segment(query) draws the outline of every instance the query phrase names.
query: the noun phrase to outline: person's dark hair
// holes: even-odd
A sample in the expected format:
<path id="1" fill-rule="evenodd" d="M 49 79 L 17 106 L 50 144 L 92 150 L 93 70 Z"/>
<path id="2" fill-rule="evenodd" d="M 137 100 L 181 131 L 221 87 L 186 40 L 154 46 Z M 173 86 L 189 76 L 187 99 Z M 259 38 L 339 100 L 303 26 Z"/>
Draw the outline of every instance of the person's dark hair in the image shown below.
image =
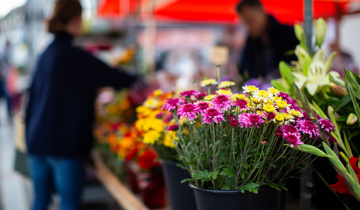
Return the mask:
<path id="1" fill-rule="evenodd" d="M 56 34 L 60 32 L 60 31 L 64 31 L 66 26 L 71 19 L 81 16 L 82 12 L 82 8 L 81 3 L 77 0 L 57 0 L 55 4 L 54 10 L 52 16 L 48 21 L 47 29 L 49 33 Z"/>
<path id="2" fill-rule="evenodd" d="M 257 9 L 263 9 L 263 7 L 260 1 L 258 0 L 241 0 L 236 6 L 236 10 L 237 14 L 240 14 L 243 10 L 245 7 L 249 7 Z"/>

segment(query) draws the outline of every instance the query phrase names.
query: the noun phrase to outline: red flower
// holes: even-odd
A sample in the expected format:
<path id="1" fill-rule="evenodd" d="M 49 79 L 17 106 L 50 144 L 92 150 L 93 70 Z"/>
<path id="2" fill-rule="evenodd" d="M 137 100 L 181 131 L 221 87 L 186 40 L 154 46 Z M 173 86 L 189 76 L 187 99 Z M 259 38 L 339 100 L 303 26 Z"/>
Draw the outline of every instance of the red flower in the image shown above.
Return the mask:
<path id="1" fill-rule="evenodd" d="M 158 163 L 159 162 L 154 160 L 157 158 L 157 154 L 152 151 L 148 150 L 149 151 L 146 151 L 139 157 L 138 162 L 139 166 L 143 169 L 148 170 L 152 169 L 153 167 L 159 165 Z"/>
<path id="2" fill-rule="evenodd" d="M 347 187 L 344 179 L 338 174 L 337 176 L 338 182 L 330 186 L 334 191 L 342 194 L 346 193 L 350 195 L 352 195 L 350 191 L 349 191 Z M 357 176 L 358 180 L 360 180 L 360 169 L 357 165 L 357 163 L 359 159 L 354 157 L 351 157 L 349 161 L 349 163 L 353 169 L 355 173 Z"/>
<path id="3" fill-rule="evenodd" d="M 133 148 L 130 152 L 131 153 L 128 153 L 125 157 L 125 161 L 129 161 L 133 160 L 136 156 L 138 152 L 138 149 L 137 148 Z"/>

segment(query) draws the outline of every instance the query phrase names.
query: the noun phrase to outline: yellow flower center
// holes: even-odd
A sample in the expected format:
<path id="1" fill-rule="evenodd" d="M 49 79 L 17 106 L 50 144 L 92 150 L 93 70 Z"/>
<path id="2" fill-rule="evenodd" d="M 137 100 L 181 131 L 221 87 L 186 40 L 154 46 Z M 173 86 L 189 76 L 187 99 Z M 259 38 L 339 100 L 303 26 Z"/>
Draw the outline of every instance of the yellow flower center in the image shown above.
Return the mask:
<path id="1" fill-rule="evenodd" d="M 280 108 L 285 108 L 287 106 L 287 102 L 285 101 L 277 101 L 277 106 Z"/>

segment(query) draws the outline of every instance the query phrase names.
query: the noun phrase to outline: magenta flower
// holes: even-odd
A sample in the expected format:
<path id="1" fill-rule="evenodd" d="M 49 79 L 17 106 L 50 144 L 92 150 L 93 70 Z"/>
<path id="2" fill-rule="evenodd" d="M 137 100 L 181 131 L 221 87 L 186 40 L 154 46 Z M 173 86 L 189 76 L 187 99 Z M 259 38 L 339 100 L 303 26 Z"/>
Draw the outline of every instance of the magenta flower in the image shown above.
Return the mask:
<path id="1" fill-rule="evenodd" d="M 164 121 L 165 123 L 169 123 L 173 118 L 173 113 L 171 113 L 165 117 Z"/>
<path id="2" fill-rule="evenodd" d="M 332 120 L 321 118 L 320 117 L 319 123 L 321 128 L 325 130 L 323 131 L 329 132 L 327 133 L 334 131 L 335 129 L 335 127 L 331 121 Z"/>
<path id="3" fill-rule="evenodd" d="M 198 91 L 194 90 L 187 90 L 189 91 L 184 91 L 180 93 L 180 96 L 185 97 L 197 96 L 199 93 Z"/>
<path id="4" fill-rule="evenodd" d="M 215 107 L 221 110 L 223 109 L 227 110 L 231 109 L 231 104 L 232 100 L 228 98 L 230 97 L 226 95 L 219 95 L 215 97 L 212 102 L 213 102 Z"/>
<path id="5" fill-rule="evenodd" d="M 239 125 L 239 121 L 234 118 L 232 119 L 230 119 L 230 125 L 233 127 L 238 127 Z"/>
<path id="6" fill-rule="evenodd" d="M 237 99 L 236 101 L 231 104 L 234 106 L 236 106 L 240 108 L 241 109 L 248 108 L 246 107 L 248 103 L 246 100 L 242 99 Z"/>
<path id="7" fill-rule="evenodd" d="M 189 103 L 190 104 L 187 104 L 180 106 L 177 113 L 180 117 L 181 120 L 183 117 L 187 117 L 189 120 L 190 121 L 194 120 L 200 112 L 200 108 L 197 106 L 193 104 Z"/>
<path id="8" fill-rule="evenodd" d="M 275 136 L 280 137 L 284 136 L 283 135 L 283 132 L 281 128 L 278 128 L 275 132 Z"/>
<path id="9" fill-rule="evenodd" d="M 267 117 L 267 119 L 272 120 L 275 118 L 276 114 L 273 112 L 269 113 L 266 113 Z"/>
<path id="10" fill-rule="evenodd" d="M 174 125 L 169 126 L 167 130 L 170 131 L 177 131 L 179 128 L 178 124 L 174 124 Z"/>
<path id="11" fill-rule="evenodd" d="M 260 123 L 261 124 L 264 124 L 265 121 L 264 120 L 260 115 L 252 113 L 245 113 L 240 115 L 239 116 L 239 121 L 241 125 L 241 127 L 247 127 L 245 128 L 251 127 L 255 127 L 259 128 Z"/>
<path id="12" fill-rule="evenodd" d="M 203 118 L 203 124 L 211 124 L 212 122 L 217 123 L 221 123 L 221 121 L 225 121 L 223 114 L 218 109 L 214 108 L 208 108 L 205 113 L 202 114 Z"/>
<path id="13" fill-rule="evenodd" d="M 310 138 L 315 138 L 320 136 L 320 134 L 316 124 L 308 120 L 299 120 L 296 126 L 300 132 L 305 133 L 303 134 L 308 134 Z"/>
<path id="14" fill-rule="evenodd" d="M 209 103 L 205 102 L 201 102 L 196 105 L 200 108 L 200 110 L 204 111 L 205 110 L 209 107 Z"/>
<path id="15" fill-rule="evenodd" d="M 163 112 L 158 113 L 155 117 L 157 118 L 161 118 L 166 115 L 165 114 L 164 112 Z"/>
<path id="16" fill-rule="evenodd" d="M 289 133 L 298 134 L 299 132 L 297 128 L 292 125 L 288 124 L 290 125 L 284 125 L 280 128 L 281 130 L 284 134 Z"/>
<path id="17" fill-rule="evenodd" d="M 175 110 L 180 103 L 180 99 L 178 98 L 171 98 L 169 99 L 168 99 L 164 105 L 161 109 L 161 110 L 165 110 L 170 111 Z"/>
<path id="18" fill-rule="evenodd" d="M 263 140 L 262 139 L 261 144 L 266 145 L 268 142 L 269 141 Z"/>
<path id="19" fill-rule="evenodd" d="M 198 92 L 195 96 L 198 100 L 202 99 L 208 94 L 205 92 Z"/>
<path id="20" fill-rule="evenodd" d="M 301 139 L 301 135 L 300 134 L 286 133 L 285 132 L 284 137 L 289 143 L 291 147 L 295 146 L 300 147 L 297 145 L 305 144 L 299 139 Z"/>

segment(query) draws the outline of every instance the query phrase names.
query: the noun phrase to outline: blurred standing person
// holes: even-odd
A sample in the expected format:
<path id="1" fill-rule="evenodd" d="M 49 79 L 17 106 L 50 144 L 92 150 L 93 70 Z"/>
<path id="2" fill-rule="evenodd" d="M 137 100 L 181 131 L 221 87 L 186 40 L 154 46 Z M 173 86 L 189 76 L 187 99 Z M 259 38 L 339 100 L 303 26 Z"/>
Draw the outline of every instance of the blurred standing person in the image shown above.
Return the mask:
<path id="1" fill-rule="evenodd" d="M 55 4 L 52 18 L 48 21 L 48 31 L 55 35 L 53 42 L 48 46 L 38 60 L 29 94 L 29 100 L 26 115 L 26 140 L 29 157 L 29 164 L 34 184 L 35 199 L 32 210 L 46 210 L 51 200 L 52 184 L 54 182 L 56 191 L 60 195 L 61 205 L 61 210 L 75 210 L 79 208 L 85 172 L 83 161 L 89 154 L 92 144 L 92 126 L 94 118 L 94 105 L 98 87 L 105 86 L 111 86 L 118 89 L 132 85 L 137 78 L 130 75 L 111 68 L 91 55 L 72 44 L 73 38 L 81 35 L 82 29 L 82 6 L 78 0 L 58 0 Z"/>
<path id="2" fill-rule="evenodd" d="M 3 98 L 6 100 L 6 103 L 8 115 L 9 120 L 11 121 L 11 108 L 12 102 L 10 94 L 7 92 L 6 87 L 7 80 L 9 72 L 11 67 L 10 63 L 11 45 L 9 41 L 7 39 L 4 50 L 3 52 L 0 52 L 0 99 Z"/>
<path id="3" fill-rule="evenodd" d="M 281 24 L 272 16 L 266 13 L 260 1 L 258 0 L 243 0 L 237 4 L 236 9 L 237 14 L 241 17 L 241 21 L 243 22 L 249 33 L 240 62 L 239 73 L 243 76 L 247 76 L 250 78 L 263 78 L 268 82 L 272 79 L 280 77 L 278 66 L 280 61 L 289 62 L 296 59 L 295 54 L 289 55 L 288 52 L 295 49 L 295 48 L 298 43 L 293 27 Z"/>

